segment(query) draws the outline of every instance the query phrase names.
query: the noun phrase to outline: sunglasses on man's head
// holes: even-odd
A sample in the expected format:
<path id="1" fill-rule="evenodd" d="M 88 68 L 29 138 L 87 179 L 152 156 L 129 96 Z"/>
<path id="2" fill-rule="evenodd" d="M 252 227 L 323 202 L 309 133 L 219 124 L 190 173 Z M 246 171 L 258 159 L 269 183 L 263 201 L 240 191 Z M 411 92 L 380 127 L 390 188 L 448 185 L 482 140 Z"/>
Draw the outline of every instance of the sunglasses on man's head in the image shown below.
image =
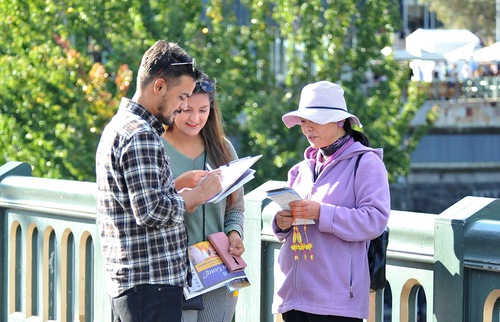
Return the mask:
<path id="1" fill-rule="evenodd" d="M 198 80 L 197 84 L 203 91 L 209 93 L 213 93 L 215 92 L 216 84 L 216 80 L 212 80 L 207 79 L 199 81 Z"/>
<path id="2" fill-rule="evenodd" d="M 193 72 L 194 73 L 196 69 L 195 60 L 195 58 L 193 58 L 192 61 L 188 62 L 183 62 L 171 63 L 165 64 L 167 65 L 161 68 L 160 69 L 157 74 L 159 75 L 163 70 L 169 66 L 175 66 L 186 65 L 190 65 L 191 63 Z"/>

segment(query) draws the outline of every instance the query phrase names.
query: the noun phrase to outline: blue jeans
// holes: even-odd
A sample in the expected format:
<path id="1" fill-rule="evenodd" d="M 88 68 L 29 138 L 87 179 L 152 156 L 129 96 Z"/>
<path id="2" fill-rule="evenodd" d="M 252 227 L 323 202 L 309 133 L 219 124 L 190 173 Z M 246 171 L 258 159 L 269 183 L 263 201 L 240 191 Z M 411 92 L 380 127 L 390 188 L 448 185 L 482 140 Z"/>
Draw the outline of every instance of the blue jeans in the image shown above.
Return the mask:
<path id="1" fill-rule="evenodd" d="M 113 314 L 113 322 L 163 322 L 165 321 L 180 322 L 182 314 L 182 305 L 183 291 L 182 287 L 177 287 L 166 285 L 162 285 L 143 284 L 134 287 L 124 292 L 117 297 L 111 298 L 111 306 Z"/>

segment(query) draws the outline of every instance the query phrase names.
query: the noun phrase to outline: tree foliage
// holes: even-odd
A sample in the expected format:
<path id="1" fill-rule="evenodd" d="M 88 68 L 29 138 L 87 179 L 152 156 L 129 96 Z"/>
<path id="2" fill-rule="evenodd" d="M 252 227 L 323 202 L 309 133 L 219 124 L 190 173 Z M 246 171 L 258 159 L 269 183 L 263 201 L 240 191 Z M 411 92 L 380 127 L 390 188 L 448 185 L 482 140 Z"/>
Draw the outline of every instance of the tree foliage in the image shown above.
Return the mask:
<path id="1" fill-rule="evenodd" d="M 248 97 L 251 103 L 245 106 L 247 121 L 243 127 L 253 144 L 242 145 L 254 153 L 264 153 L 264 160 L 272 160 L 272 164 L 263 165 L 265 169 L 275 169 L 276 173 L 270 178 L 284 178 L 290 165 L 303 158 L 303 150 L 308 144 L 298 128 L 284 129 L 281 117 L 284 113 L 297 108 L 301 88 L 308 83 L 323 79 L 341 83 L 345 90 L 349 110 L 358 116 L 365 125 L 363 129 L 375 146 L 384 148 L 385 161 L 392 183 L 398 176 L 405 176 L 409 169 L 410 154 L 415 148 L 418 141 L 437 115 L 433 110 L 428 116 L 427 123 L 418 129 L 412 128 L 410 124 L 416 112 L 424 103 L 423 88 L 419 88 L 418 84 L 410 84 L 408 101 L 402 102 L 403 91 L 407 85 L 407 69 L 390 58 L 381 55 L 380 49 L 392 44 L 392 36 L 399 25 L 397 9 L 392 1 L 358 1 L 344 0 L 318 1 L 280 1 L 279 5 L 266 7 L 256 0 L 249 5 L 257 14 L 253 17 L 266 17 L 264 13 L 271 11 L 274 24 L 269 24 L 268 20 L 256 20 L 251 35 L 255 35 L 254 43 L 259 44 L 259 39 L 265 38 L 258 33 L 276 27 L 272 34 L 278 33 L 286 44 L 288 65 L 286 71 L 284 88 L 273 86 Z M 365 94 L 362 87 L 367 84 L 366 73 L 369 69 L 379 76 L 380 81 Z M 275 83 L 276 76 L 271 66 L 265 66 L 265 60 L 263 70 L 268 70 L 268 80 L 263 82 L 263 86 Z M 259 46 L 265 50 L 269 43 Z"/>
<path id="2" fill-rule="evenodd" d="M 452 29 L 468 29 L 482 39 L 486 45 L 493 43 L 495 40 L 496 11 L 495 6 L 495 0 L 469 0 L 465 1 L 461 0 L 419 0 L 420 3 L 428 5 L 431 11 L 435 12 L 438 18 L 443 24 L 445 28 Z"/>
<path id="3" fill-rule="evenodd" d="M 94 178 L 96 143 L 104 125 L 114 113 L 121 96 L 125 94 L 129 86 L 132 75 L 126 65 L 119 66 L 112 81 L 102 64 L 98 62 L 93 63 L 89 56 L 75 49 L 75 45 L 62 37 L 72 34 L 68 26 L 66 13 L 72 12 L 70 7 L 58 8 L 49 2 L 43 1 L 1 1 L 0 12 L 3 18 L 0 22 L 0 28 L 2 35 L 0 49 L 0 134 L 9 140 L 4 142 L 0 157 L 1 164 L 8 160 L 25 161 L 32 165 L 34 174 L 45 177 L 90 180 Z"/>
<path id="4" fill-rule="evenodd" d="M 280 119 L 283 114 L 297 107 L 301 89 L 307 83 L 323 79 L 341 83 L 345 90 L 349 110 L 360 118 L 373 146 L 382 146 L 391 181 L 408 173 L 410 153 L 435 116 L 430 114 L 426 124 L 418 128 L 411 127 L 410 122 L 422 104 L 425 91 L 414 84 L 409 85 L 407 102 L 400 99 L 407 86 L 406 69 L 391 58 L 382 56 L 379 49 L 392 45 L 393 31 L 399 29 L 398 12 L 393 0 L 376 0 L 242 1 L 137 1 L 92 0 L 63 2 L 0 0 L 0 29 L 3 36 L 0 41 L 0 133 L 13 141 L 1 149 L 0 163 L 10 160 L 26 161 L 33 165 L 36 176 L 84 180 L 94 180 L 95 149 L 101 132 L 105 124 L 115 112 L 121 97 L 132 95 L 135 88 L 133 81 L 143 52 L 158 39 L 176 41 L 194 57 L 204 71 L 217 79 L 218 98 L 226 124 L 226 131 L 235 143 L 240 155 L 261 154 L 265 156 L 256 164 L 257 174 L 249 189 L 268 180 L 285 180 L 288 168 L 303 158 L 303 150 L 308 144 L 297 128 L 287 129 Z M 379 76 L 379 82 L 367 90 L 366 73 L 369 69 Z"/>

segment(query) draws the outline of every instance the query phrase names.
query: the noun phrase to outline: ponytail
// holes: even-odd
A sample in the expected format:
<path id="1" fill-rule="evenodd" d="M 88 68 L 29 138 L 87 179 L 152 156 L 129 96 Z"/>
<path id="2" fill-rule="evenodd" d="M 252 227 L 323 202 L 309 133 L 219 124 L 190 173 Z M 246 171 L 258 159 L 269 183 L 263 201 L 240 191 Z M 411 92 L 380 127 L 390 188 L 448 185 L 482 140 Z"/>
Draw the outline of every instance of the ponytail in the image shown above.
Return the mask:
<path id="1" fill-rule="evenodd" d="M 370 143 L 368 138 L 363 132 L 356 130 L 354 130 L 351 126 L 349 119 L 344 123 L 343 127 L 347 134 L 353 137 L 354 141 L 360 142 L 362 144 L 368 147 L 370 147 Z"/>

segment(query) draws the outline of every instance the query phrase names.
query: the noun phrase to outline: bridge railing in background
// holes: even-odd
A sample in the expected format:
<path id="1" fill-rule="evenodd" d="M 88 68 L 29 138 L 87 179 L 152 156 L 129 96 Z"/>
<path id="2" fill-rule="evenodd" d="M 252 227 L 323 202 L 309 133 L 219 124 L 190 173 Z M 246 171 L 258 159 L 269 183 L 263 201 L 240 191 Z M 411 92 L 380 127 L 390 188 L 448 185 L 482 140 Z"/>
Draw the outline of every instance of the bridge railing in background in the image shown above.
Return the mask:
<path id="1" fill-rule="evenodd" d="M 0 228 L 0 248 L 2 253 L 0 269 L 0 288 L 2 292 L 0 306 L 0 321 L 6 321 L 111 321 L 111 316 L 103 271 L 102 258 L 97 244 L 95 218 L 96 208 L 95 183 L 37 178 L 31 177 L 31 167 L 28 163 L 11 162 L 0 167 L 0 214 L 2 221 Z"/>
<path id="2" fill-rule="evenodd" d="M 392 211 L 389 223 L 391 231 L 388 253 L 387 273 L 388 285 L 384 292 L 372 293 L 372 303 L 369 321 L 420 322 L 431 321 L 446 322 L 469 321 L 500 321 L 500 200 L 488 198 L 466 197 L 438 215 L 399 211 Z M 280 316 L 271 315 L 272 295 L 275 289 L 275 279 L 273 273 L 281 244 L 274 236 L 270 227 L 273 211 L 265 194 L 266 190 L 282 187 L 286 182 L 270 181 L 245 195 L 246 214 L 245 251 L 244 256 L 251 259 L 247 272 L 253 285 L 240 291 L 240 303 L 246 304 L 237 306 L 237 321 L 253 321 L 251 317 L 260 316 L 260 321 L 281 321 Z M 318 273 L 328 273 L 318 268 Z"/>
<path id="3" fill-rule="evenodd" d="M 474 99 L 497 100 L 500 96 L 500 77 L 496 76 L 487 76 L 479 78 L 462 80 L 452 82 L 444 80 L 435 80 L 430 83 L 427 89 L 427 96 L 429 100 Z"/>
<path id="4" fill-rule="evenodd" d="M 95 183 L 37 178 L 31 177 L 31 166 L 25 163 L 11 162 L 0 167 L 0 237 L 1 264 L 0 269 L 0 321 L 112 321 L 104 274 L 104 268 L 95 226 L 96 188 Z M 388 255 L 388 286 L 384 292 L 372 293 L 372 301 L 370 321 L 418 321 L 422 322 L 491 321 L 500 321 L 500 199 L 466 197 L 439 215 L 396 211 L 392 211 L 389 223 L 391 232 Z M 272 296 L 275 286 L 274 272 L 276 259 L 281 245 L 272 234 L 270 223 L 272 216 L 265 190 L 281 186 L 285 182 L 270 181 L 245 195 L 246 216 L 245 221 L 245 257 L 248 263 L 247 274 L 252 285 L 241 290 L 234 322 L 280 321 L 280 317 L 271 315 Z M 325 273 L 318 267 L 318 273 Z"/>

